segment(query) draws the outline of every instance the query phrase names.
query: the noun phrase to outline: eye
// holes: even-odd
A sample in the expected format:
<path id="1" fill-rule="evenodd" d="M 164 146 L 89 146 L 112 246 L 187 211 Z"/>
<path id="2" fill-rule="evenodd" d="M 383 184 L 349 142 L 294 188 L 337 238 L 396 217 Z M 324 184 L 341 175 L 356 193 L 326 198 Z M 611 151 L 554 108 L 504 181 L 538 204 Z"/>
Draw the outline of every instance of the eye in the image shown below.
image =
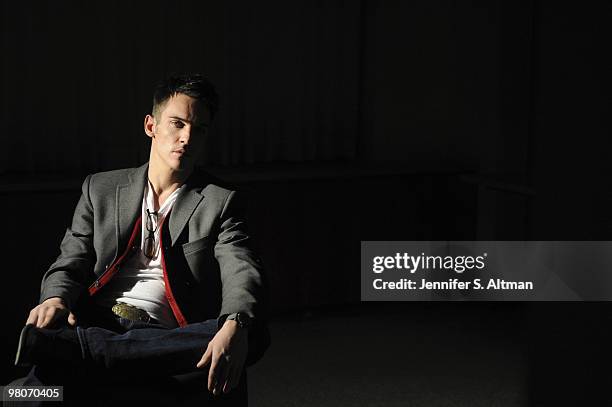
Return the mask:
<path id="1" fill-rule="evenodd" d="M 172 120 L 171 123 L 173 126 L 174 127 L 178 128 L 182 128 L 184 127 L 184 123 L 178 120 Z"/>

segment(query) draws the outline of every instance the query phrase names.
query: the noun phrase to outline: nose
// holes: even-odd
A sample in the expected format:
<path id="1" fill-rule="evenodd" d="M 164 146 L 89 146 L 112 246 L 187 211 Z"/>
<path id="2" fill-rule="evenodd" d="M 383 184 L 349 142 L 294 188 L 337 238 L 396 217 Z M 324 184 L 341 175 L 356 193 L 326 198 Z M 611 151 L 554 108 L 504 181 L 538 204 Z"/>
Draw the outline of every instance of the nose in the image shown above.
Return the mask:
<path id="1" fill-rule="evenodd" d="M 183 145 L 188 145 L 191 138 L 192 132 L 191 126 L 186 126 L 181 129 L 179 140 L 179 142 Z"/>

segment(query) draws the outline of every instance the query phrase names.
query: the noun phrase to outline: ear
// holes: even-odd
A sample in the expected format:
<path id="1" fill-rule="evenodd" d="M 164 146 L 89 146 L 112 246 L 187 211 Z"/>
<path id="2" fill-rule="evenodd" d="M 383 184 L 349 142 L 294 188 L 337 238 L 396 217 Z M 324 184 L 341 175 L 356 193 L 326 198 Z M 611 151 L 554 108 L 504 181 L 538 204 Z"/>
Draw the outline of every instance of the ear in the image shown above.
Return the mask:
<path id="1" fill-rule="evenodd" d="M 147 136 L 151 138 L 154 138 L 156 129 L 155 130 L 156 125 L 155 118 L 151 115 L 147 114 L 145 117 L 144 122 L 144 130 Z"/>

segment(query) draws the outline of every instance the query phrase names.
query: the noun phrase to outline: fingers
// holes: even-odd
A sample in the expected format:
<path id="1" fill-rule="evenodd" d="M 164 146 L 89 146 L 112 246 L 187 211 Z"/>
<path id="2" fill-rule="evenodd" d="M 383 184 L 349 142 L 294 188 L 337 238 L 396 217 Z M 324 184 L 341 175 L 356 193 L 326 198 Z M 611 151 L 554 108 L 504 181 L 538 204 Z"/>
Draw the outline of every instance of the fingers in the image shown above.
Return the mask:
<path id="1" fill-rule="evenodd" d="M 218 360 L 214 374 L 213 385 L 213 389 L 212 391 L 214 395 L 220 395 L 228 380 L 228 377 L 231 364 L 227 356 L 221 356 Z"/>
<path id="2" fill-rule="evenodd" d="M 207 383 L 207 387 L 209 391 L 213 392 L 216 381 L 216 371 L 218 364 L 218 357 L 213 359 L 213 346 L 209 344 L 204 354 L 196 366 L 197 368 L 201 368 L 205 366 L 210 364 L 208 379 Z"/>
<path id="3" fill-rule="evenodd" d="M 242 366 L 233 366 L 228 377 L 227 385 L 223 387 L 225 388 L 222 390 L 226 393 L 235 388 L 238 386 L 241 377 L 242 371 Z"/>
<path id="4" fill-rule="evenodd" d="M 208 390 L 214 394 L 215 386 L 216 386 L 217 374 L 218 358 L 214 358 L 211 362 L 209 372 L 207 386 Z"/>
<path id="5" fill-rule="evenodd" d="M 225 382 L 224 371 L 227 369 L 223 367 L 228 364 L 220 356 L 220 354 L 213 352 L 214 347 L 210 344 L 201 359 L 196 366 L 198 369 L 210 364 L 207 386 L 209 391 L 216 395 L 221 392 L 221 385 Z"/>
<path id="6" fill-rule="evenodd" d="M 39 328 L 43 327 L 43 323 L 45 319 L 46 313 L 46 308 L 42 308 L 38 310 L 38 316 L 36 326 Z"/>
<path id="7" fill-rule="evenodd" d="M 38 326 L 39 324 L 39 319 L 40 311 L 41 309 L 39 305 L 31 310 L 26 321 L 26 325 L 30 324 L 33 325 Z M 40 321 L 42 324 L 42 319 Z"/>
<path id="8" fill-rule="evenodd" d="M 39 305 L 30 311 L 26 324 L 30 324 L 34 325 L 39 328 L 43 328 L 52 324 L 59 318 L 63 315 L 66 316 L 66 311 L 61 308 L 51 306 Z M 71 313 L 67 321 L 73 325 L 76 323 L 76 317 Z"/>
<path id="9" fill-rule="evenodd" d="M 200 368 L 209 364 L 211 360 L 212 350 L 211 346 L 208 346 L 207 349 L 202 357 L 195 367 Z"/>
<path id="10" fill-rule="evenodd" d="M 28 324 L 36 325 L 38 317 L 37 308 L 35 308 L 30 311 L 30 312 L 26 322 L 26 326 Z"/>
<path id="11" fill-rule="evenodd" d="M 43 328 L 49 325 L 54 321 L 56 314 L 56 309 L 54 308 L 47 308 L 42 314 L 42 322 L 40 326 L 37 327 L 42 328 Z"/>
<path id="12" fill-rule="evenodd" d="M 75 326 L 77 321 L 75 315 L 71 312 L 70 311 L 68 318 L 68 322 L 71 326 Z"/>
<path id="13" fill-rule="evenodd" d="M 228 378 L 229 369 L 231 365 L 229 356 L 224 356 L 220 353 L 212 353 L 212 356 L 210 364 L 207 387 L 209 391 L 216 395 L 220 394 L 222 391 Z"/>
<path id="14" fill-rule="evenodd" d="M 222 392 L 226 394 L 227 392 L 228 394 L 231 389 L 230 380 L 229 377 L 224 383 L 222 387 Z"/>
<path id="15" fill-rule="evenodd" d="M 243 331 L 222 328 L 209 343 L 207 348 L 201 359 L 196 366 L 201 369 L 204 366 L 209 365 L 207 385 L 208 390 L 215 395 L 223 393 L 227 393 L 237 386 L 239 383 L 248 350 L 247 334 Z"/>
<path id="16" fill-rule="evenodd" d="M 237 368 L 235 366 L 231 366 L 229 369 L 228 373 L 227 378 L 224 383 L 222 389 L 223 393 L 228 393 L 234 388 L 237 386 L 236 379 L 235 380 Z"/>

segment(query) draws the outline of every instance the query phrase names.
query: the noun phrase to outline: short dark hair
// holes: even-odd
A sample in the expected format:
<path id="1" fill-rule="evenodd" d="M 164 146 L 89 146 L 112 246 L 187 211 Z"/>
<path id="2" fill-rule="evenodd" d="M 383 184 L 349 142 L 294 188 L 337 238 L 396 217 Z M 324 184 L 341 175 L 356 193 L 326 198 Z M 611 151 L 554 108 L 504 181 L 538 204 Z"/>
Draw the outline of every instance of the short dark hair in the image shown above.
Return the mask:
<path id="1" fill-rule="evenodd" d="M 218 109 L 218 95 L 212 83 L 205 77 L 199 74 L 174 74 L 158 83 L 154 91 L 152 112 L 153 116 L 157 116 L 161 111 L 166 102 L 172 97 L 178 94 L 184 94 L 200 101 L 206 104 L 209 110 L 212 120 Z"/>

